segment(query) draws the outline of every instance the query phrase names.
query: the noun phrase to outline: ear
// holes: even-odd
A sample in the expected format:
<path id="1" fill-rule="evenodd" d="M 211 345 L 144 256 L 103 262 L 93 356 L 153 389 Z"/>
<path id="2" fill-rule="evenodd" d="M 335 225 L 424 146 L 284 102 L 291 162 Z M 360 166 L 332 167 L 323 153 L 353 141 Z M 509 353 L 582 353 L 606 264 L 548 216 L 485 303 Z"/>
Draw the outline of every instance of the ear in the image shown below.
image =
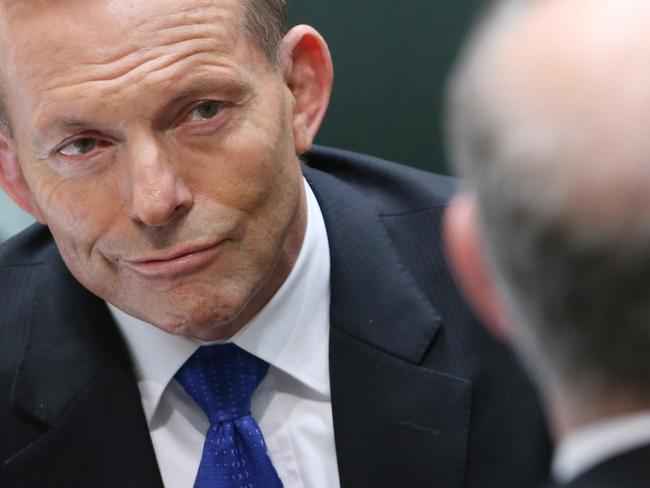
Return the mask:
<path id="1" fill-rule="evenodd" d="M 510 335 L 509 323 L 506 319 L 502 303 L 497 294 L 494 283 L 484 258 L 479 223 L 478 204 L 474 196 L 468 193 L 461 193 L 453 198 L 445 213 L 443 225 L 445 246 L 452 268 L 470 303 L 492 333 L 502 339 L 508 339 Z"/>
<path id="2" fill-rule="evenodd" d="M 329 103 L 333 81 L 333 69 L 331 57 L 328 46 L 320 34 L 314 28 L 304 25 L 299 25 L 290 30 L 283 40 L 283 55 L 282 66 L 285 82 L 292 94 L 294 99 L 293 122 L 295 150 L 297 155 L 301 155 L 309 149 L 320 127 Z"/>
<path id="3" fill-rule="evenodd" d="M 30 188 L 25 179 L 19 163 L 18 153 L 13 144 L 5 134 L 0 133 L 0 186 L 11 198 L 16 204 L 29 213 L 39 222 L 44 223 L 44 218 L 34 199 Z"/>

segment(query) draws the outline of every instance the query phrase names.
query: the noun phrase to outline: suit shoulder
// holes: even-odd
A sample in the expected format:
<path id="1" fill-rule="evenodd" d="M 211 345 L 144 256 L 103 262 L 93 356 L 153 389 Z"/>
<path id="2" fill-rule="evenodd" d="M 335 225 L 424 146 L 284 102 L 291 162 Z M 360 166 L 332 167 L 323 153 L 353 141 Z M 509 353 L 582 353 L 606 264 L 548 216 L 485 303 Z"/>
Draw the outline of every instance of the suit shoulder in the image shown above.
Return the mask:
<path id="1" fill-rule="evenodd" d="M 47 227 L 39 224 L 33 224 L 25 230 L 9 239 L 0 246 L 0 268 L 7 267 L 21 267 L 36 266 L 52 259 L 57 253 L 52 237 Z"/>
<path id="2" fill-rule="evenodd" d="M 0 432 L 10 431 L 15 426 L 3 424 L 13 417 L 7 413 L 10 407 L 7 402 L 17 370 L 31 330 L 32 316 L 35 297 L 42 284 L 44 273 L 44 264 L 51 248 L 55 248 L 47 228 L 39 225 L 34 225 L 5 242 L 0 248 L 0 396 Z M 0 442 L 0 457 L 4 454 L 6 438 Z"/>
<path id="3" fill-rule="evenodd" d="M 381 215 L 411 213 L 444 206 L 458 189 L 458 180 L 451 177 L 438 175 L 374 157 L 344 150 L 319 146 L 314 146 L 301 158 L 309 170 L 323 171 L 359 191 L 376 204 Z"/>
<path id="4" fill-rule="evenodd" d="M 0 339 L 0 355 L 3 359 L 7 359 L 7 354 L 18 349 L 16 347 L 23 339 L 31 319 L 29 315 L 36 291 L 42 284 L 52 254 L 56 255 L 56 248 L 47 228 L 40 225 L 34 225 L 5 242 L 0 248 Z M 5 361 L 0 360 L 0 370 L 7 365 Z"/>

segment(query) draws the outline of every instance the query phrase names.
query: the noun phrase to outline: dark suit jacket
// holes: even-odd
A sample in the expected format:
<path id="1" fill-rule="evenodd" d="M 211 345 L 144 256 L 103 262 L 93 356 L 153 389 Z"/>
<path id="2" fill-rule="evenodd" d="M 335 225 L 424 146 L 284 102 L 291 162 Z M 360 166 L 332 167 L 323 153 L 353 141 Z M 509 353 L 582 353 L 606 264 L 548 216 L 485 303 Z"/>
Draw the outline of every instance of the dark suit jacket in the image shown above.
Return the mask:
<path id="1" fill-rule="evenodd" d="M 315 193 L 324 215 L 331 249 L 331 323 L 330 370 L 336 448 L 341 481 L 344 487 L 520 488 L 536 486 L 547 472 L 549 445 L 535 394 L 508 350 L 488 336 L 469 312 L 449 273 L 441 245 L 440 220 L 445 204 L 454 190 L 455 181 L 344 151 L 316 148 L 304 157 L 304 174 Z M 46 227 L 35 226 L 8 242 L 0 253 L 0 488 L 161 487 L 161 480 L 127 352 L 103 301 L 86 291 L 67 271 Z"/>
<path id="2" fill-rule="evenodd" d="M 646 488 L 650 486 L 650 444 L 626 452 L 600 463 L 568 484 L 551 486 L 547 488 Z"/>

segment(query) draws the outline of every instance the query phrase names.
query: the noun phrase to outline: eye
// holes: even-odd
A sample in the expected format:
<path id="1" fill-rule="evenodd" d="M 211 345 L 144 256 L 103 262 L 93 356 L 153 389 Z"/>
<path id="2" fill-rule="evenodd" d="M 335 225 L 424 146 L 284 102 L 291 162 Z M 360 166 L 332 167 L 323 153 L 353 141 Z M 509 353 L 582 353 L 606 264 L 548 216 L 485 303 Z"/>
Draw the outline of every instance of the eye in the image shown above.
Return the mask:
<path id="1" fill-rule="evenodd" d="M 70 157 L 81 156 L 89 153 L 96 149 L 100 144 L 97 138 L 89 137 L 81 137 L 71 141 L 60 148 L 58 151 L 62 155 Z"/>
<path id="2" fill-rule="evenodd" d="M 217 116 L 220 112 L 223 104 L 221 102 L 213 101 L 204 101 L 196 105 L 191 111 L 188 117 L 188 121 L 193 122 L 198 122 L 211 119 Z"/>

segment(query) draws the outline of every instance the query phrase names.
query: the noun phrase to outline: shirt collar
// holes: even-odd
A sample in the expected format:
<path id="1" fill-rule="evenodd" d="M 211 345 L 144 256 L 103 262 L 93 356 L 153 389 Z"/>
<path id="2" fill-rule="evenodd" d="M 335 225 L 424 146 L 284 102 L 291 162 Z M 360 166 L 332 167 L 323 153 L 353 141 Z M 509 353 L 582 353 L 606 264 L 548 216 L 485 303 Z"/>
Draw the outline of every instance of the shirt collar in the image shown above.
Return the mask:
<path id="1" fill-rule="evenodd" d="M 247 325 L 228 341 L 257 356 L 319 394 L 329 399 L 330 395 L 329 372 L 329 354 L 330 258 L 327 234 L 322 214 L 312 190 L 304 181 L 308 215 L 305 235 L 299 256 L 290 274 L 269 302 Z M 150 423 L 168 385 L 178 370 L 203 343 L 194 339 L 172 335 L 127 314 L 108 303 L 109 308 L 124 337 L 132 359 L 146 417 Z"/>
<path id="2" fill-rule="evenodd" d="M 554 456 L 553 467 L 553 476 L 558 482 L 567 483 L 602 462 L 625 452 L 650 443 L 650 411 L 644 411 L 636 414 L 619 417 L 590 425 L 573 433 L 559 443 Z"/>

